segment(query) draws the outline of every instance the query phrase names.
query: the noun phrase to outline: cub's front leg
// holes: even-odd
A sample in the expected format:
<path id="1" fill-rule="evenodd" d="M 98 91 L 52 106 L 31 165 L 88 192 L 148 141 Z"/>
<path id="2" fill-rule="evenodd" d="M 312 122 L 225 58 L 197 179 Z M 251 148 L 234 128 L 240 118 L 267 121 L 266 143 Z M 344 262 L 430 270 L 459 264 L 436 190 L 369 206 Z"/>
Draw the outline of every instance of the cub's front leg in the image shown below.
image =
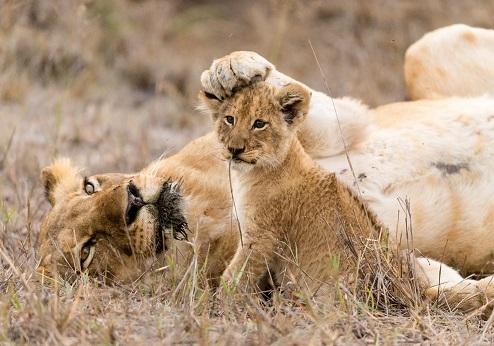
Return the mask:
<path id="1" fill-rule="evenodd" d="M 259 291 L 258 285 L 261 279 L 268 270 L 274 259 L 275 253 L 275 247 L 276 241 L 274 237 L 260 232 L 264 232 L 256 227 L 251 227 L 245 232 L 243 245 L 239 244 L 236 252 L 232 260 L 223 274 L 223 280 L 230 285 L 234 285 L 242 291 L 249 292 L 254 292 Z"/>

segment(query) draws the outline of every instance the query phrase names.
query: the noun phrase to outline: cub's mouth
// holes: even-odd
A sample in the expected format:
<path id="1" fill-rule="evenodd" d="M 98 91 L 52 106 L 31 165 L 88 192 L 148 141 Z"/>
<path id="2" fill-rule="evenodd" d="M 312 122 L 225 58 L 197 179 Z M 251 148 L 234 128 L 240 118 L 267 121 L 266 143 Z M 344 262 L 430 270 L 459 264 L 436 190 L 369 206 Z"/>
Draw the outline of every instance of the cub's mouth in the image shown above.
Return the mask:
<path id="1" fill-rule="evenodd" d="M 155 253 L 158 254 L 166 250 L 166 240 L 172 237 L 177 240 L 188 240 L 187 232 L 189 231 L 187 222 L 182 210 L 183 200 L 179 190 L 179 184 L 168 181 L 162 185 L 157 198 L 152 202 L 145 202 L 136 185 L 131 181 L 127 187 L 128 201 L 125 216 L 126 224 L 129 225 L 135 221 L 140 211 L 143 207 L 148 207 L 148 209 L 156 218 L 154 237 L 155 245 Z"/>
<path id="2" fill-rule="evenodd" d="M 247 160 L 237 157 L 232 157 L 231 160 L 236 164 L 243 164 L 254 165 L 256 164 L 256 160 Z"/>
<path id="3" fill-rule="evenodd" d="M 239 165 L 241 164 L 254 165 L 257 163 L 257 156 L 254 151 L 248 150 L 246 151 L 245 147 L 241 148 L 229 147 L 223 142 L 224 146 L 223 157 L 228 160 L 232 163 Z"/>

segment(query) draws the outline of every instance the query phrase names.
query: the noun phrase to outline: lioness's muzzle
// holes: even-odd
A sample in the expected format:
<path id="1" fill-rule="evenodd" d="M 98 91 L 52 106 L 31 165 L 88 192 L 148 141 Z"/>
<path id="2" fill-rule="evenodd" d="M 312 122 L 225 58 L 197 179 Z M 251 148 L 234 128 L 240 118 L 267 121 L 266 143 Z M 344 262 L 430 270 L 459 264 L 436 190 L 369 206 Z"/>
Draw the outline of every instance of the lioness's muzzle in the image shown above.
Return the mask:
<path id="1" fill-rule="evenodd" d="M 159 197 L 156 203 L 157 209 L 158 207 L 159 222 L 162 228 L 166 230 L 170 230 L 172 233 L 174 238 L 178 240 L 188 240 L 187 233 L 189 230 L 187 222 L 182 210 L 182 196 L 179 191 L 178 184 L 167 181 L 163 186 Z"/>

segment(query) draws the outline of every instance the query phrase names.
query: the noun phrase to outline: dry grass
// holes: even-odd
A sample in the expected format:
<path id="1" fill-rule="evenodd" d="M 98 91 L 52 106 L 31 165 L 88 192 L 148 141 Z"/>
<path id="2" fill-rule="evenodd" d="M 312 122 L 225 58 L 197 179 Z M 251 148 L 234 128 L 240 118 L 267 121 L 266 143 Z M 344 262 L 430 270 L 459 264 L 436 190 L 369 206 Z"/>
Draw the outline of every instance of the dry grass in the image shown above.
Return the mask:
<path id="1" fill-rule="evenodd" d="M 32 277 L 36 261 L 34 246 L 42 217 L 48 207 L 40 187 L 38 176 L 41 168 L 57 155 L 65 155 L 94 172 L 137 170 L 164 152 L 174 152 L 190 139 L 208 130 L 208 120 L 193 112 L 200 73 L 213 59 L 234 50 L 255 50 L 272 60 L 284 72 L 320 90 L 325 88 L 308 43 L 309 38 L 316 50 L 329 83 L 336 96 L 350 95 L 375 105 L 405 98 L 402 76 L 403 55 L 407 46 L 431 29 L 458 22 L 488 27 L 493 25 L 494 2 L 487 0 L 394 1 L 390 0 L 352 1 L 248 1 L 224 2 L 220 1 L 96 0 L 86 1 L 64 0 L 5 0 L 0 3 L 0 270 L 0 343 L 60 344 L 231 343 L 260 344 L 424 343 L 428 344 L 493 343 L 492 330 L 480 319 L 443 311 L 422 304 L 387 315 L 367 304 L 356 302 L 347 291 L 331 302 L 317 306 L 309 301 L 303 304 L 276 296 L 271 306 L 261 307 L 251 298 L 226 292 L 219 298 L 197 285 L 199 269 L 191 269 L 179 289 L 170 268 L 151 275 L 132 285 L 108 287 L 83 276 L 73 285 L 63 282 L 41 285 Z"/>

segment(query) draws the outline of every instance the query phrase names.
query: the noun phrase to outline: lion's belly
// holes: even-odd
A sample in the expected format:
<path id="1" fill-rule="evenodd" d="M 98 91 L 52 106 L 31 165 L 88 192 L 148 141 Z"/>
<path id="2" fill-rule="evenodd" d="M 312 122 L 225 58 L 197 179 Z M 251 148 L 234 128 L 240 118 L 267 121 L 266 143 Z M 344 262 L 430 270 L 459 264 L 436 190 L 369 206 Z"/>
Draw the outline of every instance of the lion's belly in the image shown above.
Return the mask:
<path id="1" fill-rule="evenodd" d="M 399 243 L 402 248 L 412 247 L 418 250 L 422 255 L 442 261 L 457 268 L 464 273 L 494 273 L 494 173 L 462 170 L 448 176 L 439 170 L 430 172 L 426 175 L 412 179 L 405 179 L 400 183 L 396 182 L 392 185 L 381 185 L 383 179 L 373 179 L 373 175 L 359 176 L 358 163 L 354 180 L 353 174 L 339 173 L 340 179 L 360 195 L 379 218 L 390 230 L 391 239 Z M 329 163 L 326 159 L 324 167 L 341 173 L 348 164 L 345 158 L 338 158 Z"/>
<path id="2" fill-rule="evenodd" d="M 476 114 L 470 114 L 467 109 L 457 109 L 445 115 L 437 114 L 437 118 L 430 122 L 392 128 L 376 129 L 358 149 L 349 152 L 354 172 L 350 169 L 346 156 L 342 155 L 319 160 L 323 167 L 336 173 L 339 179 L 361 195 L 370 207 L 389 228 L 393 237 L 403 247 L 407 247 L 407 228 L 405 224 L 407 209 L 405 201 L 410 203 L 411 225 L 413 233 L 413 246 L 424 255 L 443 261 L 454 266 L 463 272 L 494 272 L 494 214 L 494 172 L 494 121 L 487 111 L 494 109 L 492 104 Z M 410 218 L 406 221 L 409 229 Z M 409 244 L 412 239 L 408 236 Z"/>
<path id="3" fill-rule="evenodd" d="M 383 195 L 382 201 L 371 202 L 370 206 L 390 228 L 393 238 L 403 247 L 407 247 L 407 241 L 423 255 L 445 262 L 453 266 L 464 273 L 494 272 L 494 195 L 494 179 L 488 174 L 482 178 L 474 179 L 470 177 L 455 176 L 448 179 L 437 177 L 427 177 Z M 409 201 L 409 207 L 405 204 L 405 200 Z"/>

